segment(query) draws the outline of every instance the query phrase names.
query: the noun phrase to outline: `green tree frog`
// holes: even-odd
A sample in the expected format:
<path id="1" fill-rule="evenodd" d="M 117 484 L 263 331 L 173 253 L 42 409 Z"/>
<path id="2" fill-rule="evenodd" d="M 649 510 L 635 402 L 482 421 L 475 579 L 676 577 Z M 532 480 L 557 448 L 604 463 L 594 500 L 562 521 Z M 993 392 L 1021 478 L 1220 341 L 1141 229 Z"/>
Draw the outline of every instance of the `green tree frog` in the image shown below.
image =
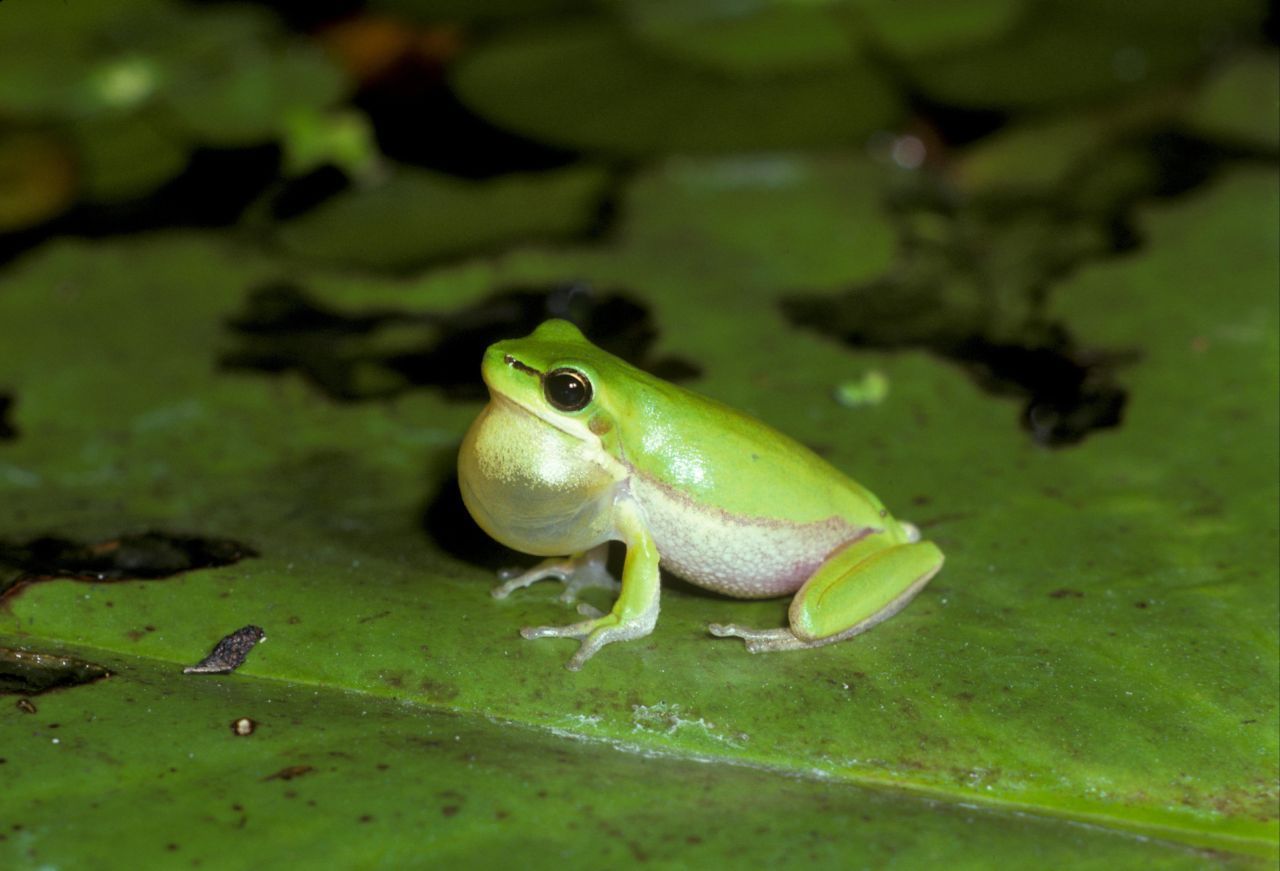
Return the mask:
<path id="1" fill-rule="evenodd" d="M 525 338 L 499 342 L 486 349 L 481 369 L 491 397 L 462 442 L 458 463 L 460 490 L 468 511 L 489 535 L 515 550 L 549 558 L 492 590 L 498 599 L 547 577 L 564 581 L 566 602 L 587 586 L 606 586 L 619 590 L 610 614 L 579 606 L 585 620 L 566 625 L 523 628 L 525 638 L 566 637 L 582 640 L 566 667 L 575 671 L 606 644 L 647 636 L 659 617 L 659 566 L 701 587 L 742 599 L 792 595 L 788 627 L 755 629 L 731 624 L 709 625 L 712 635 L 740 637 L 752 653 L 817 647 L 857 635 L 900 611 L 940 569 L 944 555 L 910 524 L 895 520 L 873 494 L 796 442 L 745 414 L 641 371 L 589 342 L 572 323 L 551 319 Z M 621 541 L 627 548 L 620 587 L 605 568 L 608 542 Z"/>

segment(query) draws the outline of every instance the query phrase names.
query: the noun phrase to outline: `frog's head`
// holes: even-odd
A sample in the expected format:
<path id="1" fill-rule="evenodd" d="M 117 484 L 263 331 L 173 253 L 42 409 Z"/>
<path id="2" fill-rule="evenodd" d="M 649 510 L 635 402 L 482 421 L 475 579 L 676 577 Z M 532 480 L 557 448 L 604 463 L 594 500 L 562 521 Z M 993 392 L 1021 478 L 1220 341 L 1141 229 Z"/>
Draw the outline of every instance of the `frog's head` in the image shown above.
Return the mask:
<path id="1" fill-rule="evenodd" d="M 601 441 L 613 428 L 617 415 L 617 397 L 610 394 L 621 389 L 633 367 L 589 342 L 577 327 L 565 320 L 548 320 L 527 337 L 497 342 L 486 350 L 482 365 L 482 374 L 493 398 L 512 402 L 560 430 L 585 441 Z"/>

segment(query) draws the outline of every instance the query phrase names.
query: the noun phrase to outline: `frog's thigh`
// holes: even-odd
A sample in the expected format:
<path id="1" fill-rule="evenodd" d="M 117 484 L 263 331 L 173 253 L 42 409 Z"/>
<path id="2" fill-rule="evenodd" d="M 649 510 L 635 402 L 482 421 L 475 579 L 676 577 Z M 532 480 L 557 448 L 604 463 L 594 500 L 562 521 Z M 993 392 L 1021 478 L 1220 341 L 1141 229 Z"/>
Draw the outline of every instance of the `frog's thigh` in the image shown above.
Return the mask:
<path id="1" fill-rule="evenodd" d="M 789 608 L 790 629 L 800 641 L 815 646 L 854 636 L 893 616 L 909 602 L 941 568 L 944 556 L 932 542 L 903 543 L 884 547 L 878 540 L 870 539 L 844 548 L 819 566 L 796 594 Z"/>

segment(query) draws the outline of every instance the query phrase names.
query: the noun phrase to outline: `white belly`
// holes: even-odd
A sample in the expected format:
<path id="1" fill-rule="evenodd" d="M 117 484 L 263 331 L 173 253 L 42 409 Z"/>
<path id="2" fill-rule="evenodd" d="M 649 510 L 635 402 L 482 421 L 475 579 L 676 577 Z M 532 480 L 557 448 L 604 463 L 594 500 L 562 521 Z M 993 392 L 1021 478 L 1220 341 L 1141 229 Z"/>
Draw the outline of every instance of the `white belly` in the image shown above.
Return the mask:
<path id="1" fill-rule="evenodd" d="M 658 549 L 662 566 L 696 585 L 739 598 L 764 598 L 793 593 L 833 551 L 870 531 L 853 526 L 838 516 L 814 523 L 796 524 L 767 519 L 738 516 L 719 509 L 697 506 L 680 494 L 659 483 L 637 475 L 630 479 L 630 493 L 641 505 Z"/>

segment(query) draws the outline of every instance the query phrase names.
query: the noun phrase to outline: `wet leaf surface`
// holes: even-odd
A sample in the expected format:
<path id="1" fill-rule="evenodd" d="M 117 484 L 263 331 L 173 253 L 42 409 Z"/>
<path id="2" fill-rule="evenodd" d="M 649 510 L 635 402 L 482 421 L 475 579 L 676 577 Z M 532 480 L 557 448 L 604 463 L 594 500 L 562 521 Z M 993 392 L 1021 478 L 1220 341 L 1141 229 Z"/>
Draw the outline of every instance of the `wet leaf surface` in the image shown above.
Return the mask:
<path id="1" fill-rule="evenodd" d="M 89 854 L 108 867 L 123 842 L 134 866 L 190 863 L 227 868 L 243 861 L 429 867 L 445 861 L 503 864 L 519 853 L 522 864 L 537 868 L 583 867 L 589 864 L 664 864 L 696 858 L 785 864 L 798 860 L 817 866 L 929 862 L 999 850 L 1013 860 L 1070 862 L 1087 853 L 1083 867 L 1157 862 L 1171 868 L 1198 867 L 1207 857 L 1198 851 L 1047 820 L 919 799 L 909 795 L 763 770 L 620 751 L 606 742 L 577 740 L 557 732 L 327 689 L 282 694 L 277 682 L 213 677 L 176 679 L 151 660 L 125 657 L 111 661 L 118 674 L 101 684 L 43 697 L 34 716 L 0 705 L 0 732 L 6 739 L 0 769 L 8 781 L 32 784 L 21 807 L 7 807 L 0 856 L 17 865 L 76 864 Z M 83 760 L 74 786 L 62 778 L 69 757 Z M 252 732 L 240 735 L 227 727 L 233 718 L 253 720 Z M 847 821 L 835 827 L 814 824 L 822 819 Z M 167 736 L 163 743 L 145 739 L 140 733 Z"/>
<path id="2" fill-rule="evenodd" d="M 4 446 L 5 527 L 92 538 L 166 522 L 235 538 L 251 528 L 260 558 L 179 576 L 159 585 L 46 583 L 28 589 L 1 619 L 10 645 L 76 644 L 142 669 L 194 662 L 228 626 L 256 624 L 272 637 L 220 692 L 252 692 L 266 678 L 270 699 L 304 706 L 294 728 L 340 734 L 354 714 L 309 707 L 331 687 L 363 712 L 389 699 L 394 731 L 429 732 L 408 701 L 490 735 L 493 720 L 666 754 L 723 784 L 728 760 L 861 785 L 892 785 L 918 797 L 1024 811 L 1258 856 L 1274 850 L 1276 746 L 1274 448 L 1277 332 L 1274 300 L 1276 185 L 1273 173 L 1242 174 L 1143 218 L 1144 251 L 1093 267 L 1054 293 L 1054 311 L 1090 342 L 1143 348 L 1130 374 L 1134 403 L 1122 427 L 1066 452 L 1043 453 L 1016 431 L 1006 400 L 985 395 L 952 367 L 921 353 L 848 352 L 789 330 L 777 308 L 778 274 L 816 285 L 856 274 L 856 264 L 781 259 L 770 272 L 741 257 L 741 244 L 783 219 L 741 207 L 742 197 L 778 178 L 712 162 L 681 164 L 635 183 L 624 241 L 603 250 L 533 249 L 403 282 L 312 273 L 307 285 L 333 305 L 462 305 L 500 285 L 570 274 L 603 286 L 640 287 L 659 313 L 664 348 L 705 366 L 702 389 L 746 407 L 823 450 L 927 530 L 950 556 L 946 570 L 909 610 L 858 641 L 800 654 L 756 657 L 705 634 L 705 623 L 725 617 L 766 624 L 782 620 L 782 602 L 732 602 L 671 584 L 657 632 L 647 640 L 608 648 L 577 676 L 562 669 L 568 645 L 519 639 L 518 626 L 569 618 L 552 584 L 498 604 L 488 596 L 489 571 L 453 556 L 417 524 L 422 505 L 447 479 L 457 438 L 476 409 L 422 390 L 380 404 L 336 405 L 305 383 L 220 374 L 212 362 L 248 290 L 280 273 L 281 263 L 190 233 L 121 242 L 58 244 L 20 264 L 0 300 L 0 320 L 30 325 L 0 359 L 23 400 L 24 437 Z M 232 753 L 199 750 L 201 779 L 171 811 L 171 826 L 211 800 L 229 808 L 247 750 L 226 726 L 239 715 L 268 719 L 214 695 L 206 733 Z M 852 232 L 875 215 L 835 212 L 814 177 L 856 178 L 846 166 L 790 164 L 792 222 L 835 216 Z M 893 388 L 882 404 L 848 410 L 829 397 L 841 377 L 874 366 Z M 262 777 L 334 750 L 333 746 L 259 760 Z M 1210 312 L 1183 277 L 1193 272 L 1224 291 Z M 385 818 L 389 793 L 371 784 L 357 813 Z M 710 334 L 693 313 L 717 298 L 728 299 Z M 1100 837 L 1098 850 L 1166 850 L 1162 845 Z M 966 850 L 930 824 L 929 849 Z M 66 836 L 68 823 L 36 815 L 34 829 Z M 131 741 L 108 726 L 87 726 L 94 741 Z M 552 783 L 556 753 L 528 759 Z M 751 839 L 758 849 L 779 849 L 772 829 Z M 1239 391 L 1219 394 L 1211 385 L 1235 378 Z M 159 820 L 129 824 L 152 838 Z M 162 378 L 153 377 L 156 353 L 169 362 Z M 68 342 L 67 323 L 83 324 L 79 341 Z M 1098 293 L 1122 316 L 1102 316 Z M 630 800 L 609 794 L 610 816 Z M 635 800 L 662 792 L 649 780 Z M 166 721 L 146 730 L 192 728 Z"/>
<path id="3" fill-rule="evenodd" d="M 16 231 L 0 241 L 0 707 L 0 868 L 284 865 L 415 867 L 512 862 L 557 868 L 648 865 L 1270 867 L 1280 853 L 1280 577 L 1280 327 L 1274 35 L 1257 37 L 1263 3 L 1118 5 L 1050 0 L 608 3 L 426 0 L 277 4 L 8 0 L 0 5 L 0 168 L 1 208 Z M 467 516 L 456 487 L 456 445 L 483 402 L 479 351 L 550 316 L 569 317 L 615 353 L 767 420 L 855 476 L 944 549 L 947 567 L 908 609 L 868 634 L 824 649 L 757 657 L 706 632 L 711 621 L 780 626 L 786 602 L 726 600 L 667 577 L 657 631 L 566 672 L 571 642 L 522 640 L 518 627 L 575 620 L 552 582 L 494 601 L 494 569 L 533 561 L 492 543 Z M 182 674 L 224 639 L 233 674 Z"/>

